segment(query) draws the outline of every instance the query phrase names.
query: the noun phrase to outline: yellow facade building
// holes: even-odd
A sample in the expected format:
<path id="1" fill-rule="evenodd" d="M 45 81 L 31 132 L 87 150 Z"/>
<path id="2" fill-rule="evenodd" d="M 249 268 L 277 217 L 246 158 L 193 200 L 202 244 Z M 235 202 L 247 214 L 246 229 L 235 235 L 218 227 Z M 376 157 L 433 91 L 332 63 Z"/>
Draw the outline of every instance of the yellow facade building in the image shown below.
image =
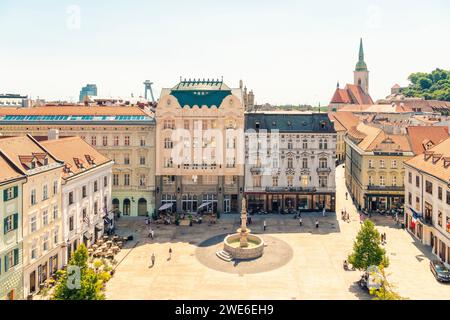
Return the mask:
<path id="1" fill-rule="evenodd" d="M 134 216 L 144 216 L 153 212 L 155 208 L 155 120 L 152 114 L 136 106 L 110 106 L 55 105 L 39 107 L 18 109 L 14 108 L 0 108 L 0 135 L 7 136 L 30 134 L 37 137 L 47 136 L 50 129 L 58 129 L 60 137 L 79 136 L 105 156 L 114 161 L 112 181 L 112 203 L 115 210 L 123 215 Z"/>

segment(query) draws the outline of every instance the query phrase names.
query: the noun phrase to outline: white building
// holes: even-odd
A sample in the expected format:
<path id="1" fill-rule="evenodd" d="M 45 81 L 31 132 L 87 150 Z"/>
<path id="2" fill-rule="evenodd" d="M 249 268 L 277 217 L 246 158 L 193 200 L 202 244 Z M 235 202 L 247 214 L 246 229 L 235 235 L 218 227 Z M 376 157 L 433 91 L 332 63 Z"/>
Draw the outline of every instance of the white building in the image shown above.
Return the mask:
<path id="1" fill-rule="evenodd" d="M 0 94 L 0 107 L 12 107 L 23 108 L 27 108 L 30 106 L 31 102 L 28 96 L 23 96 L 16 94 Z"/>
<path id="2" fill-rule="evenodd" d="M 406 208 L 405 222 L 408 230 L 423 243 L 431 247 L 432 252 L 443 262 L 450 266 L 450 138 L 432 148 L 421 155 L 415 157 L 405 163 L 405 186 Z"/>
<path id="3" fill-rule="evenodd" d="M 245 160 L 245 193 L 248 203 L 249 210 L 262 210 L 270 212 L 277 212 L 281 210 L 299 209 L 303 211 L 318 211 L 324 208 L 329 211 L 335 211 L 335 175 L 336 143 L 337 135 L 327 114 L 313 113 L 283 112 L 250 112 L 245 115 L 246 143 Z"/>
<path id="4" fill-rule="evenodd" d="M 58 138 L 58 133 L 55 129 L 50 131 L 49 140 L 41 142 L 44 147 L 60 160 L 65 161 L 62 176 L 62 214 L 63 218 L 62 231 L 66 249 L 63 255 L 63 264 L 67 264 L 71 255 L 81 243 L 89 245 L 102 236 L 108 226 L 103 219 L 111 210 L 111 181 L 113 161 L 102 155 L 81 138 L 77 137 Z"/>
<path id="5" fill-rule="evenodd" d="M 38 292 L 48 278 L 61 268 L 61 259 L 63 242 L 62 237 L 61 200 L 60 185 L 63 163 L 50 153 L 31 136 L 11 137 L 0 139 L 0 150 L 26 178 L 22 191 L 23 199 L 22 207 L 23 215 L 23 281 L 25 298 Z"/>

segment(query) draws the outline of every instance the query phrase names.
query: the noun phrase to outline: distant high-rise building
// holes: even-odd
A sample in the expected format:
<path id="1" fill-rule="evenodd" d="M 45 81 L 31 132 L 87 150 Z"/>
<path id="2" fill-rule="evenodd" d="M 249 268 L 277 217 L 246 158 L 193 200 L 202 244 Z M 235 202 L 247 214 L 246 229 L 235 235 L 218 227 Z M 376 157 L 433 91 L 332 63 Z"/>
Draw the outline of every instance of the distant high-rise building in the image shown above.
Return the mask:
<path id="1" fill-rule="evenodd" d="M 87 96 L 97 96 L 97 86 L 94 84 L 88 84 L 80 90 L 79 102 L 84 102 L 84 98 Z"/>

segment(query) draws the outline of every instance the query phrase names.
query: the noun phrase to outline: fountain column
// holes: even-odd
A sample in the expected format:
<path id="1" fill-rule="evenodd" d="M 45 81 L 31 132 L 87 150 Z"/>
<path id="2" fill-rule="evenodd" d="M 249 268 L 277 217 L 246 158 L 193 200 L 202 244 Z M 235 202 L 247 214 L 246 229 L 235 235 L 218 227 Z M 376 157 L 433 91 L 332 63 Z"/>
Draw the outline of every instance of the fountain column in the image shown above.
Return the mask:
<path id="1" fill-rule="evenodd" d="M 247 224 L 247 220 L 246 201 L 244 197 L 242 200 L 241 223 L 241 228 L 236 231 L 241 234 L 240 235 L 240 247 L 243 248 L 248 247 L 248 244 L 247 237 L 250 232 L 246 225 Z"/>

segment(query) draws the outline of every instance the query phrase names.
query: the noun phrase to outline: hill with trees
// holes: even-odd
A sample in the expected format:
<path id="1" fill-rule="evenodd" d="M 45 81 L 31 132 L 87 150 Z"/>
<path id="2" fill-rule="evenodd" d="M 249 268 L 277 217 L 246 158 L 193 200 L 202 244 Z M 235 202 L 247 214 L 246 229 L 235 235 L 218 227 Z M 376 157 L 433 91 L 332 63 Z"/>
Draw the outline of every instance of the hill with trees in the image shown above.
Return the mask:
<path id="1" fill-rule="evenodd" d="M 408 78 L 411 84 L 407 87 L 402 89 L 402 93 L 407 97 L 418 97 L 423 98 L 427 100 L 435 100 L 450 101 L 450 71 L 441 69 L 437 69 L 429 73 L 419 72 L 411 74 Z"/>

